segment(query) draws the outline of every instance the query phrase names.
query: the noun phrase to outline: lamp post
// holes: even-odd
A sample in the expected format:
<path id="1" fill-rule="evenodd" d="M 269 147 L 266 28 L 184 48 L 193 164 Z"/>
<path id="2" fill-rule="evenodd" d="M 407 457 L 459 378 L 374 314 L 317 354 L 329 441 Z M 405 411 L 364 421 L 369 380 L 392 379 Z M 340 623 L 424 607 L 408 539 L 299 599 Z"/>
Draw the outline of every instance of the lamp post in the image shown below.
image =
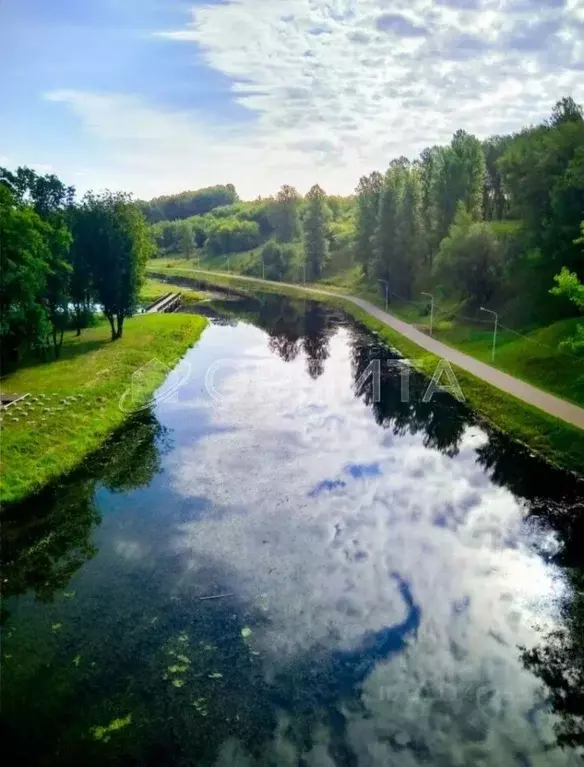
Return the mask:
<path id="1" fill-rule="evenodd" d="M 379 279 L 378 281 L 384 283 L 385 287 L 385 310 L 387 313 L 388 307 L 388 300 L 389 286 L 389 282 L 383 279 Z"/>
<path id="2" fill-rule="evenodd" d="M 230 259 L 231 258 L 227 257 L 227 268 L 228 274 L 230 271 Z"/>
<path id="3" fill-rule="evenodd" d="M 492 363 L 495 359 L 496 343 L 498 324 L 498 313 L 492 310 L 480 306 L 480 310 L 494 315 L 495 319 L 493 338 L 492 353 Z"/>
<path id="4" fill-rule="evenodd" d="M 421 294 L 427 296 L 431 298 L 431 305 L 430 326 L 429 333 L 431 337 L 433 334 L 433 324 L 434 302 L 434 296 L 431 294 L 427 292 L 422 291 Z"/>
<path id="5" fill-rule="evenodd" d="M 265 268 L 263 256 L 261 260 L 262 264 L 262 279 L 265 279 Z"/>
<path id="6" fill-rule="evenodd" d="M 303 266 L 303 276 L 304 286 L 306 283 L 306 263 L 304 263 Z"/>

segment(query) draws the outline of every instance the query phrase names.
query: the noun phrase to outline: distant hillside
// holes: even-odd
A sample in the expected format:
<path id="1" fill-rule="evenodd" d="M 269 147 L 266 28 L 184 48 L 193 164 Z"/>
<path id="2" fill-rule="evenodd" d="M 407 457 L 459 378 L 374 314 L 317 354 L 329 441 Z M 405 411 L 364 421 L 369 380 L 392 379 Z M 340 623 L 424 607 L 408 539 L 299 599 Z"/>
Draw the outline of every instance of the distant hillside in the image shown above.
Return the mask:
<path id="1" fill-rule="evenodd" d="M 239 198 L 233 184 L 213 186 L 193 191 L 186 191 L 177 194 L 157 197 L 149 201 L 140 201 L 139 205 L 149 223 L 153 223 L 165 220 L 171 221 L 184 219 L 194 215 L 205 214 L 217 207 L 231 204 L 237 202 Z"/>

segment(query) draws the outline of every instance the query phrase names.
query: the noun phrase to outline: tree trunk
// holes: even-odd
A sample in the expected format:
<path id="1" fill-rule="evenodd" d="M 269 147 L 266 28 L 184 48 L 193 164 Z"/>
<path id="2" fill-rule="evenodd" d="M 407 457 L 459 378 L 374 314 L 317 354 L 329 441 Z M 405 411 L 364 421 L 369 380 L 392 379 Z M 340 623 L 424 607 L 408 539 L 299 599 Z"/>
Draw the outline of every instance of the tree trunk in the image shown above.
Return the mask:
<path id="1" fill-rule="evenodd" d="M 52 332 L 53 344 L 55 359 L 58 359 L 60 354 L 60 349 L 62 341 L 63 335 L 63 330 L 61 333 L 61 338 L 59 343 L 57 337 L 57 328 L 55 323 L 52 323 Z"/>
<path id="2" fill-rule="evenodd" d="M 81 336 L 81 308 L 79 304 L 75 304 L 74 309 L 76 324 L 76 336 Z"/>
<path id="3" fill-rule="evenodd" d="M 110 324 L 111 330 L 111 341 L 115 341 L 117 337 L 116 333 L 116 329 L 114 323 L 114 316 L 110 314 L 106 314 L 108 320 Z"/>
<path id="4" fill-rule="evenodd" d="M 123 333 L 123 329 L 124 315 L 122 314 L 118 314 L 117 317 L 117 327 L 116 338 L 122 338 Z"/>

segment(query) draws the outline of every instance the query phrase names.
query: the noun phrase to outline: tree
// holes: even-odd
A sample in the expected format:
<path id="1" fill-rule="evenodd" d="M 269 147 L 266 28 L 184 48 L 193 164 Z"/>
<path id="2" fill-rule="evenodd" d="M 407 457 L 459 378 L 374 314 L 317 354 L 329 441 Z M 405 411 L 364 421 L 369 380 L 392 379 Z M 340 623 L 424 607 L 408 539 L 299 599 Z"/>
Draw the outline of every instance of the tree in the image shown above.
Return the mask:
<path id="1" fill-rule="evenodd" d="M 69 288 L 77 337 L 81 334 L 82 327 L 86 327 L 92 314 L 92 266 L 88 251 L 83 240 L 83 209 L 75 207 L 69 211 L 69 221 L 72 235 L 69 256 L 69 262 L 71 266 L 71 271 L 69 277 Z"/>
<path id="2" fill-rule="evenodd" d="M 194 244 L 193 231 L 189 223 L 184 220 L 180 225 L 179 231 L 180 233 L 180 249 L 185 258 L 188 259 L 193 256 L 195 248 Z"/>
<path id="3" fill-rule="evenodd" d="M 374 260 L 374 239 L 377 227 L 380 200 L 383 187 L 383 176 L 378 172 L 374 172 L 367 176 L 362 176 L 356 189 L 357 199 L 357 205 L 355 227 L 355 238 L 356 256 L 362 267 L 364 275 L 368 276 Z"/>
<path id="4" fill-rule="evenodd" d="M 58 359 L 63 340 L 63 336 L 69 320 L 70 282 L 73 269 L 68 259 L 72 238 L 70 231 L 65 224 L 50 226 L 47 236 L 49 259 L 48 263 L 49 269 L 47 276 L 45 288 L 42 295 L 52 329 L 52 337 L 55 356 Z"/>
<path id="5" fill-rule="evenodd" d="M 485 159 L 480 140 L 460 129 L 454 135 L 450 146 L 442 154 L 442 161 L 435 191 L 436 199 L 438 241 L 445 236 L 454 218 L 458 203 L 462 201 L 474 220 L 482 220 L 483 192 L 485 180 Z"/>
<path id="6" fill-rule="evenodd" d="M 424 224 L 425 246 L 425 260 L 431 265 L 433 256 L 439 244 L 441 237 L 438 224 L 438 187 L 442 172 L 445 151 L 448 151 L 443 147 L 433 146 L 422 151 L 420 158 L 421 205 Z"/>
<path id="7" fill-rule="evenodd" d="M 256 222 L 242 220 L 231 217 L 226 219 L 220 219 L 209 228 L 206 244 L 206 248 L 210 255 L 217 255 L 249 250 L 257 246 L 261 242 L 259 227 Z"/>
<path id="8" fill-rule="evenodd" d="M 316 279 L 320 278 L 328 258 L 328 242 L 327 238 L 330 216 L 325 193 L 319 185 L 314 185 L 307 195 L 307 209 L 303 224 L 304 228 L 304 242 L 305 258 L 309 279 Z"/>
<path id="9" fill-rule="evenodd" d="M 505 152 L 510 140 L 508 136 L 493 136 L 484 141 L 482 145 L 485 158 L 485 180 L 483 188 L 483 216 L 485 220 L 500 220 L 504 218 L 508 209 L 508 203 L 504 188 L 502 174 L 498 162 Z"/>
<path id="10" fill-rule="evenodd" d="M 582 107 L 574 101 L 572 97 L 563 97 L 553 106 L 550 122 L 551 126 L 558 126 L 567 122 L 575 122 L 580 123 L 584 122 L 584 115 Z"/>
<path id="11" fill-rule="evenodd" d="M 548 122 L 521 132 L 511 140 L 505 152 L 498 162 L 505 186 L 510 191 L 512 215 L 525 221 L 526 246 L 541 251 L 539 284 L 546 286 L 563 265 L 578 271 L 582 262 L 581 254 L 575 244 L 584 208 L 584 122 L 580 116 L 567 119 L 566 105 L 569 100 L 564 99 L 556 105 L 552 119 Z"/>
<path id="12" fill-rule="evenodd" d="M 124 317 L 132 315 L 136 307 L 139 288 L 143 278 L 145 263 L 154 250 L 150 234 L 143 215 L 127 194 L 106 192 L 102 194 L 87 193 L 83 199 L 80 208 L 79 246 L 86 248 L 90 260 L 95 294 L 111 327 L 112 341 L 122 337 Z"/>
<path id="13" fill-rule="evenodd" d="M 50 227 L 28 206 L 19 205 L 17 196 L 13 195 L 6 186 L 0 183 L 0 336 L 3 362 L 17 360 L 22 342 L 41 343 L 46 334 L 47 328 L 46 314 L 38 298 L 45 289 L 49 268 L 50 252 L 47 243 Z"/>
<path id="14" fill-rule="evenodd" d="M 158 197 L 146 202 L 136 203 L 146 217 L 149 223 L 154 223 L 165 220 L 175 220 L 188 218 L 194 215 L 200 215 L 222 206 L 230 205 L 238 201 L 238 196 L 233 184 L 219 185 L 194 191 L 186 191 L 179 194 Z"/>
<path id="15" fill-rule="evenodd" d="M 405 176 L 401 202 L 396 247 L 397 263 L 399 271 L 398 278 L 400 290 L 406 298 L 410 298 L 415 275 L 419 269 L 423 253 L 423 228 L 421 214 L 421 189 L 420 176 L 417 168 L 413 166 Z"/>
<path id="16" fill-rule="evenodd" d="M 452 225 L 447 236 L 442 242 L 434 263 L 434 273 L 452 289 L 459 292 L 469 300 L 472 306 L 478 307 L 492 299 L 502 282 L 503 249 L 499 240 L 487 224 L 474 221 L 462 202 L 460 202 Z"/>
<path id="17" fill-rule="evenodd" d="M 288 274 L 294 253 L 293 246 L 282 245 L 271 240 L 262 247 L 260 255 L 263 266 L 263 272 L 266 278 L 270 279 L 281 280 Z"/>
<path id="18" fill-rule="evenodd" d="M 549 291 L 552 295 L 564 297 L 573 303 L 577 308 L 580 313 L 584 314 L 584 285 L 578 278 L 577 274 L 570 271 L 564 266 L 559 273 L 554 278 L 556 285 Z M 575 336 L 563 342 L 561 346 L 577 351 L 584 350 L 584 325 L 578 324 Z M 575 241 L 578 245 L 584 245 L 584 220 L 581 224 L 581 230 L 582 236 Z"/>
<path id="19" fill-rule="evenodd" d="M 287 185 L 283 185 L 277 195 L 270 209 L 270 218 L 275 234 L 281 242 L 291 242 L 299 237 L 300 229 L 300 224 L 298 212 L 298 205 L 300 200 L 300 196 L 294 187 Z"/>
<path id="20" fill-rule="evenodd" d="M 378 277 L 388 282 L 389 286 L 389 293 L 400 293 L 403 287 L 405 264 L 403 258 L 403 253 L 400 246 L 399 231 L 402 201 L 405 178 L 409 170 L 409 162 L 404 157 L 391 162 L 384 179 L 384 187 L 381 195 L 377 230 L 375 238 L 375 270 Z"/>

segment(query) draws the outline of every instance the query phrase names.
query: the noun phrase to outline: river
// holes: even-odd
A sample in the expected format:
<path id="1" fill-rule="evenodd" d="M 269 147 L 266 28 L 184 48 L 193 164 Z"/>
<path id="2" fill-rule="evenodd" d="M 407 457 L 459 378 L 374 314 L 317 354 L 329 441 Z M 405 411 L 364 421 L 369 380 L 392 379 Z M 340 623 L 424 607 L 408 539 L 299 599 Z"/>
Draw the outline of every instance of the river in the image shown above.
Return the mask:
<path id="1" fill-rule="evenodd" d="M 215 304 L 216 318 L 162 386 L 151 408 L 143 411 L 75 473 L 24 504 L 6 510 L 3 523 L 3 618 L 2 671 L 3 747 L 15 760 L 37 765 L 284 765 L 373 767 L 431 765 L 581 765 L 576 746 L 582 742 L 582 583 L 583 487 L 572 477 L 552 468 L 475 419 L 465 406 L 443 392 L 424 402 L 427 384 L 373 335 L 338 312 L 314 302 L 262 295 Z"/>

